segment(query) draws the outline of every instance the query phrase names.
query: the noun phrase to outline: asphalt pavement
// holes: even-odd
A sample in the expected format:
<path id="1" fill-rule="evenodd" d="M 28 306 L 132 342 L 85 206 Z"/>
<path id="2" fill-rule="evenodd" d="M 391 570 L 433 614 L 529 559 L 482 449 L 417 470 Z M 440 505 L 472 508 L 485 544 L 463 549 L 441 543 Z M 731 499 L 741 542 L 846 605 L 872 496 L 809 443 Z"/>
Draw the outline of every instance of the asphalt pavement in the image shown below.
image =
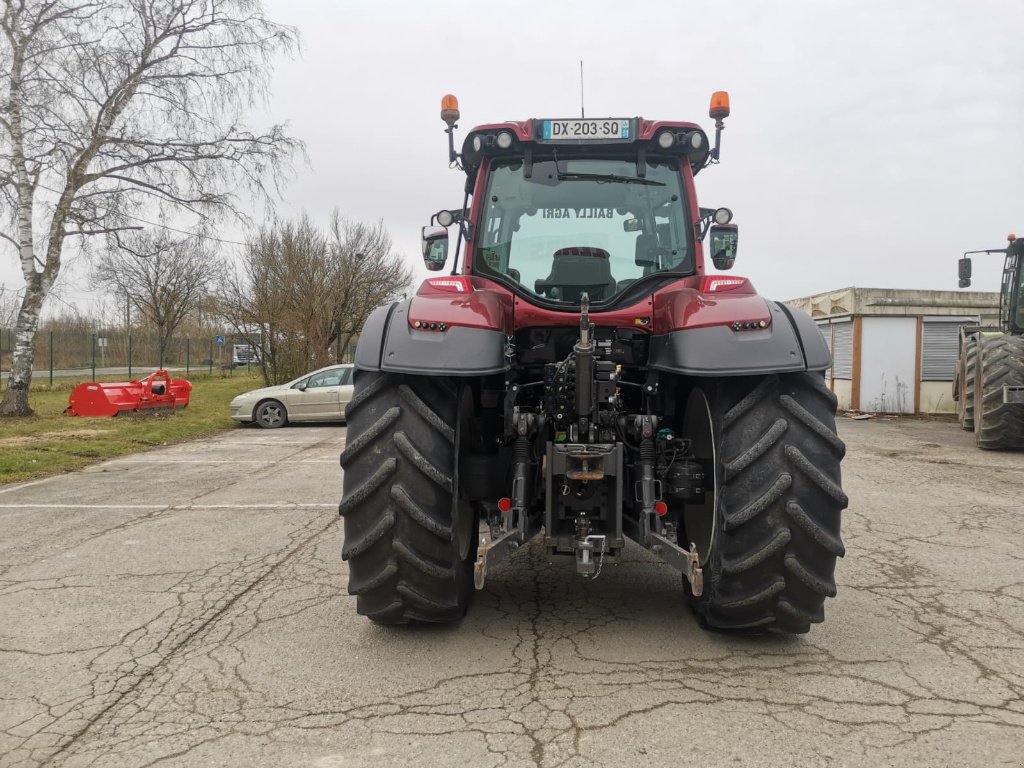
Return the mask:
<path id="1" fill-rule="evenodd" d="M 842 474 L 852 503 L 843 521 L 848 554 L 837 570 L 839 597 L 826 606 L 826 622 L 805 636 L 744 638 L 703 632 L 683 604 L 679 575 L 636 548 L 592 583 L 578 578 L 569 560 L 548 561 L 534 545 L 495 570 L 460 626 L 381 629 L 356 615 L 340 556 L 342 532 L 337 516 L 344 427 L 295 427 L 274 431 L 237 429 L 209 439 L 119 458 L 79 472 L 0 489 L 0 765 L 7 766 L 441 766 L 1021 766 L 1024 755 L 1024 454 L 984 454 L 954 424 L 916 421 L 843 421 L 839 428 L 850 449 Z"/>

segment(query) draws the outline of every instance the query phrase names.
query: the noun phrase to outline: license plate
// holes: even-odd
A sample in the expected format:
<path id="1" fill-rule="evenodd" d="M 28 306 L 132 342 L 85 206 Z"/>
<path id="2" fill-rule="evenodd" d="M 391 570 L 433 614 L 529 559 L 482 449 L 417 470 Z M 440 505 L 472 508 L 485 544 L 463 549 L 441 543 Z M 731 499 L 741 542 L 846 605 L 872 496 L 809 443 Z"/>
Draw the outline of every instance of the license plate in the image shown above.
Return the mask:
<path id="1" fill-rule="evenodd" d="M 630 123 L 629 119 L 570 119 L 566 120 L 542 120 L 542 140 L 549 141 L 610 140 L 631 140 Z"/>

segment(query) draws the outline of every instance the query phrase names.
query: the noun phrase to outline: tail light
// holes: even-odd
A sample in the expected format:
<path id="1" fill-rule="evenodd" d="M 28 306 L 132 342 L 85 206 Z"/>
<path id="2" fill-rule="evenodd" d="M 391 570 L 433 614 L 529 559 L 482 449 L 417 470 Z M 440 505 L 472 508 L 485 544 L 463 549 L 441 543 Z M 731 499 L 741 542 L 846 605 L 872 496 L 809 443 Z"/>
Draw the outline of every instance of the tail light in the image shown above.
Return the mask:
<path id="1" fill-rule="evenodd" d="M 716 275 L 705 275 L 702 279 L 700 285 L 700 293 L 718 293 L 737 290 L 748 286 L 749 282 L 746 278 L 740 277 L 727 277 Z"/>
<path id="2" fill-rule="evenodd" d="M 425 283 L 435 290 L 457 293 L 468 293 L 472 291 L 472 285 L 469 278 L 465 276 L 447 276 L 426 279 Z"/>

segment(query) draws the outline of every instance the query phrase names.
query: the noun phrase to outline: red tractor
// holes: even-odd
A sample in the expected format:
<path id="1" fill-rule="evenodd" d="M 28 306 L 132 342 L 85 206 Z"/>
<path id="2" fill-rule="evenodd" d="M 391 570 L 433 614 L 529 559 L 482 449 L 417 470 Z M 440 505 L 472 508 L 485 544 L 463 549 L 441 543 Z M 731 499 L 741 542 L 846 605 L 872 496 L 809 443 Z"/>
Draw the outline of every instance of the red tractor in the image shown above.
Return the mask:
<path id="1" fill-rule="evenodd" d="M 746 278 L 708 274 L 703 243 L 710 234 L 711 261 L 719 271 L 733 267 L 738 233 L 729 209 L 697 206 L 695 174 L 717 161 L 729 95 L 714 94 L 709 115 L 716 121 L 715 145 L 696 123 L 625 118 L 536 119 L 477 126 L 456 153 L 453 132 L 460 114 L 454 96 L 441 101 L 451 163 L 467 174 L 462 208 L 437 212 L 422 236 L 427 269 L 442 271 L 449 259 L 449 229 L 455 228 L 456 244 L 450 274 L 425 280 L 413 298 L 376 309 L 367 320 L 356 349 L 355 395 L 348 407 L 342 502 L 350 593 L 356 595 L 358 612 L 381 624 L 458 621 L 495 566 L 539 534 L 546 554 L 572 557 L 578 574 L 593 579 L 633 541 L 679 570 L 694 610 L 708 629 L 802 633 L 823 619 L 824 599 L 835 595 L 834 565 L 844 555 L 839 516 L 848 503 L 839 478 L 845 447 L 835 432 L 835 399 L 822 378 L 832 359 L 820 332 L 807 314 L 760 297 Z"/>

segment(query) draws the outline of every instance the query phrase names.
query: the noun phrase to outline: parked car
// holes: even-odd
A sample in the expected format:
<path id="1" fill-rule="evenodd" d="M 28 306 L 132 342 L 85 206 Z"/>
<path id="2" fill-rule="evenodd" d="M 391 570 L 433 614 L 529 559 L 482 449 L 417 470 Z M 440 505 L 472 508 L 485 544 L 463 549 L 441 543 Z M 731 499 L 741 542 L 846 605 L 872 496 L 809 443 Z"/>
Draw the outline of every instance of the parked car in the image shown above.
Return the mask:
<path id="1" fill-rule="evenodd" d="M 231 418 L 243 424 L 255 423 L 264 428 L 279 428 L 290 422 L 343 421 L 345 417 L 345 409 L 353 394 L 352 378 L 354 366 L 347 364 L 330 366 L 307 374 L 295 380 L 285 384 L 253 390 L 238 396 L 231 401 L 230 408 Z"/>

